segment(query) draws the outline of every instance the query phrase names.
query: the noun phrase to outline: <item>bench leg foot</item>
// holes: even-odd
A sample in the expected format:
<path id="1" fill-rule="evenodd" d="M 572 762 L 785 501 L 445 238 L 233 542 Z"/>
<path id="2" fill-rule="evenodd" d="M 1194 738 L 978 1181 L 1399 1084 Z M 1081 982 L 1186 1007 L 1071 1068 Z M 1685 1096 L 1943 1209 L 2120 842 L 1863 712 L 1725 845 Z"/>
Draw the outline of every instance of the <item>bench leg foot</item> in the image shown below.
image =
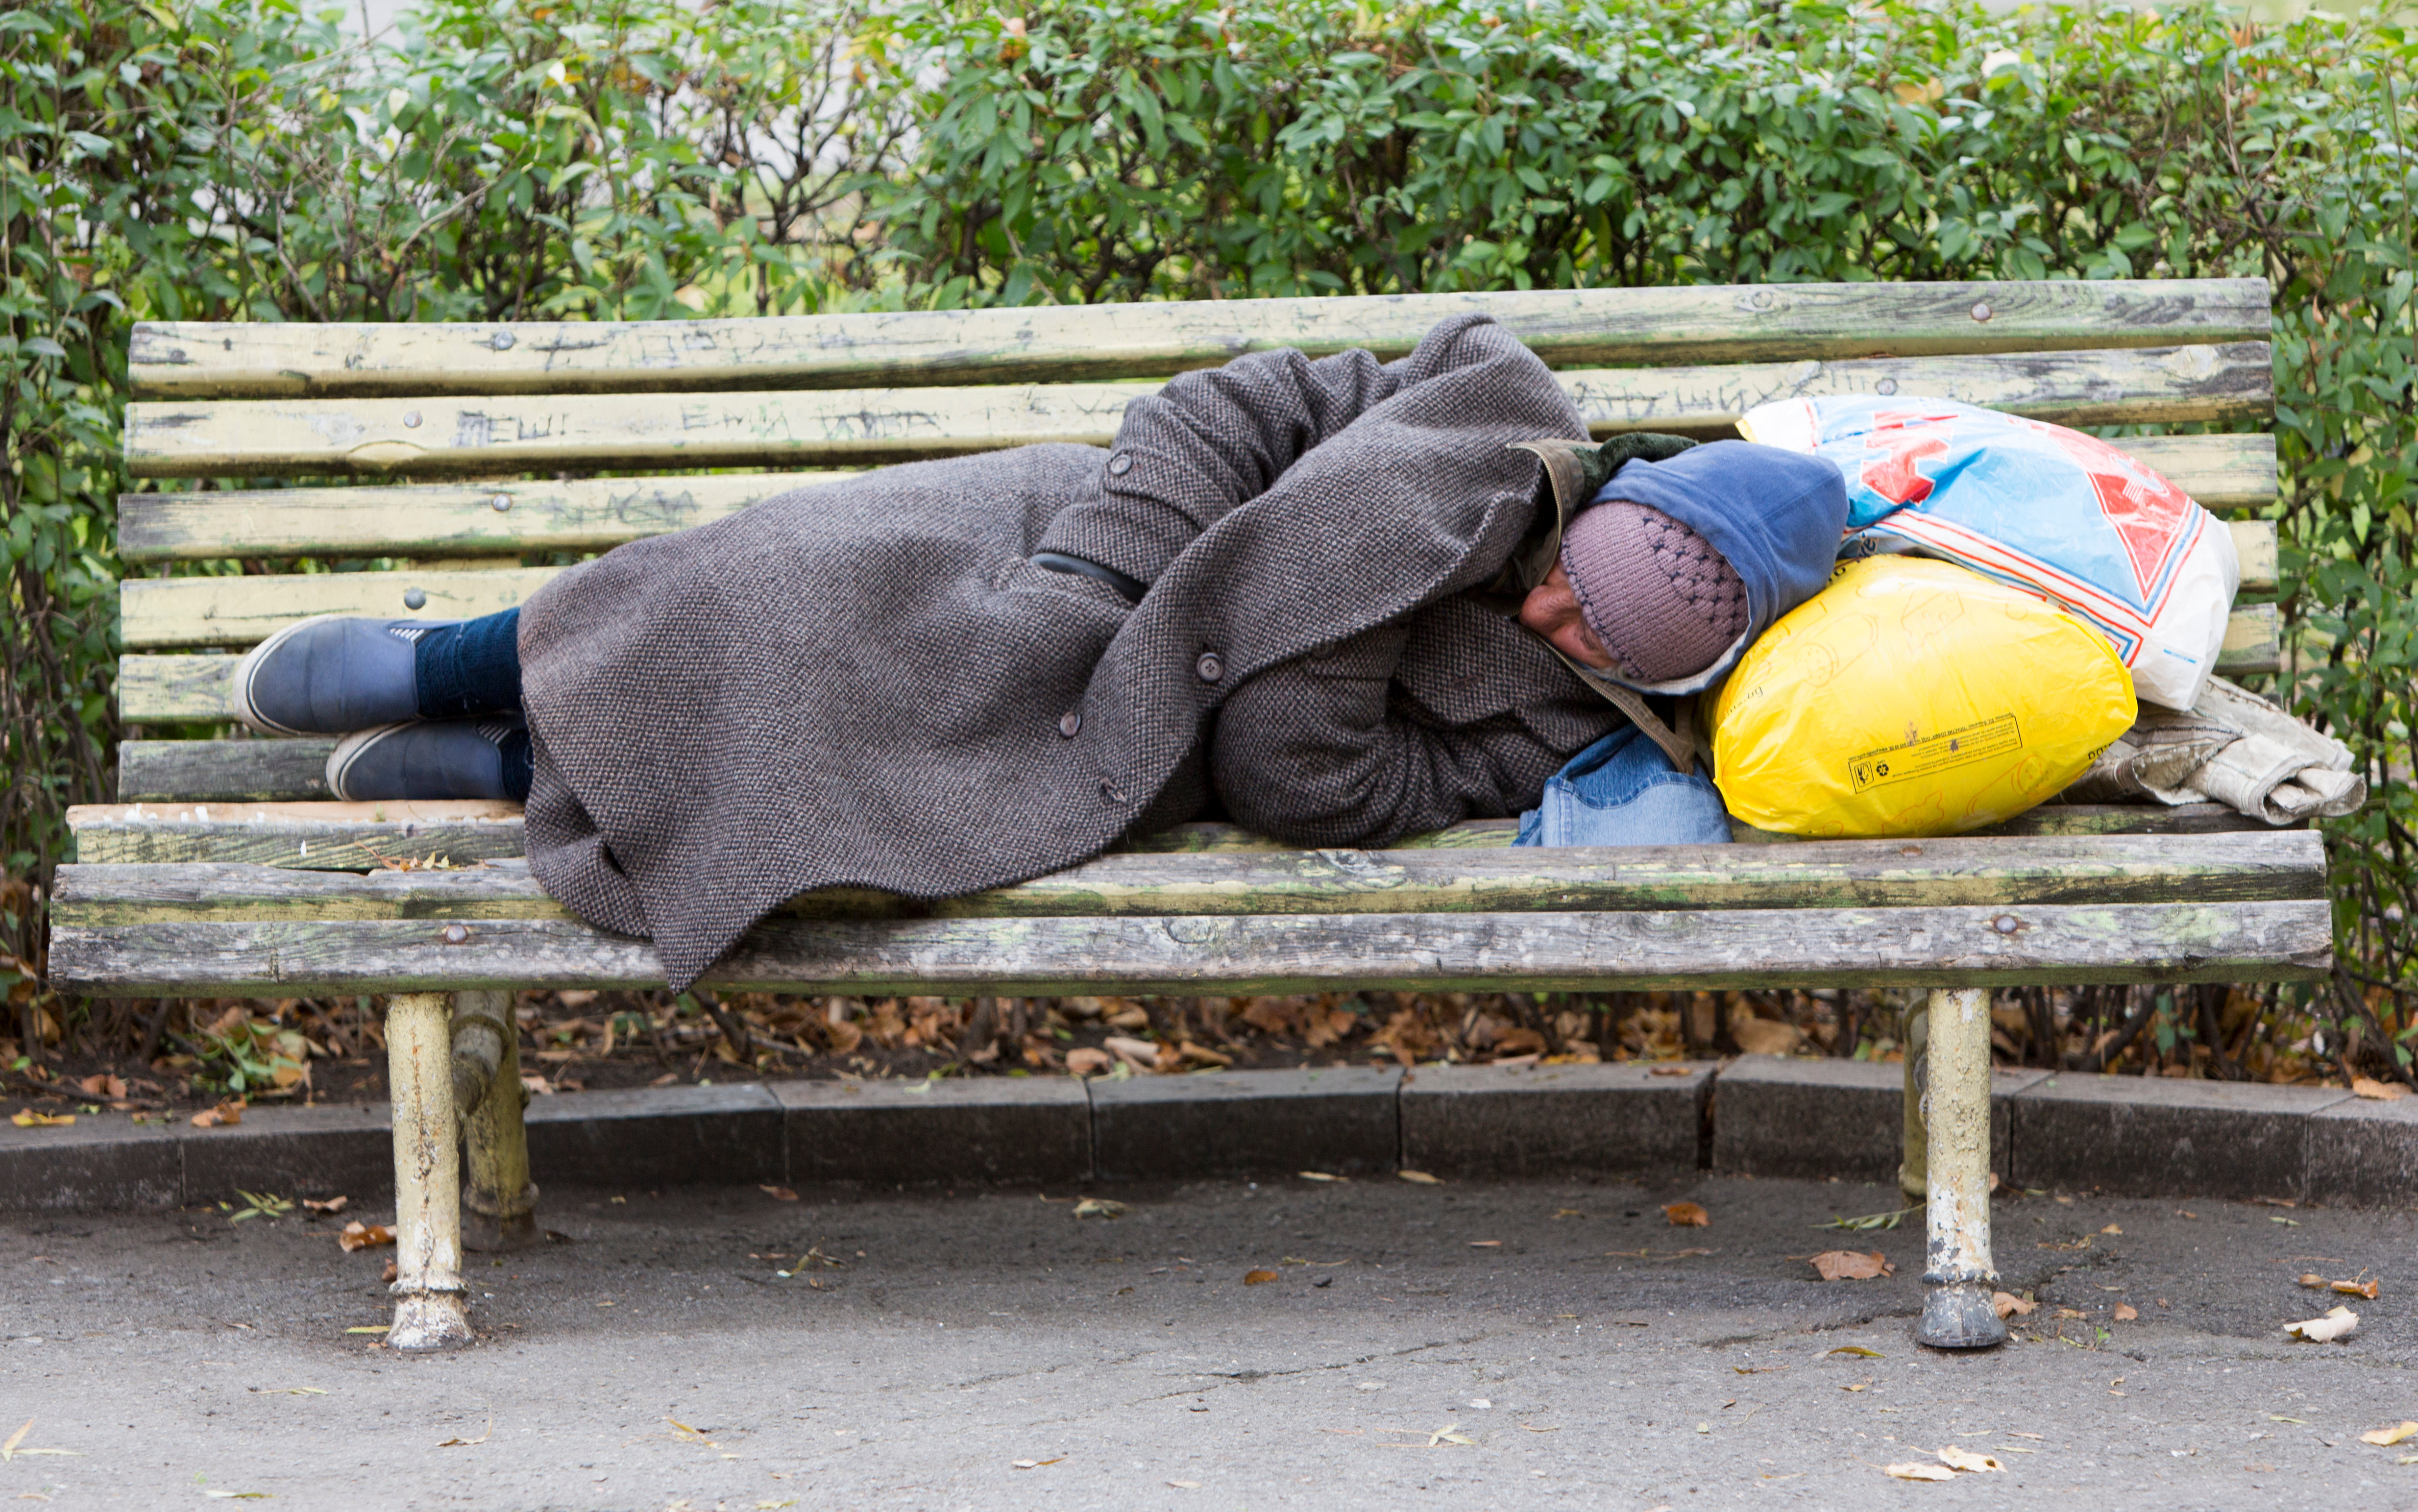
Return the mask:
<path id="1" fill-rule="evenodd" d="M 2007 1329 L 1991 1304 L 1997 1277 L 1992 1261 L 1990 1231 L 1990 994 L 1985 990 L 1936 990 L 1930 993 L 1924 1119 L 1926 1140 L 1926 1301 L 1916 1338 L 1923 1344 L 1944 1349 L 1985 1348 L 2005 1342 Z"/>
<path id="2" fill-rule="evenodd" d="M 446 994 L 414 993 L 390 997 L 386 1020 L 396 1178 L 397 1280 L 389 1289 L 397 1301 L 386 1344 L 395 1351 L 432 1351 L 468 1343 L 473 1338 L 465 1309 L 461 1260 L 459 1167 L 452 1090 L 451 1016 Z"/>
<path id="3" fill-rule="evenodd" d="M 467 1211 L 465 1247 L 477 1252 L 514 1251 L 542 1242 L 534 1213 L 539 1188 L 530 1181 L 524 1115 L 528 1094 L 520 1080 L 516 1028 L 512 1016 L 513 994 L 506 992 L 463 992 L 455 995 L 454 1021 L 457 1033 L 466 1021 L 482 1020 L 494 1030 L 501 1046 L 496 1070 L 478 1105 L 462 1120 L 467 1171 L 462 1200 Z"/>

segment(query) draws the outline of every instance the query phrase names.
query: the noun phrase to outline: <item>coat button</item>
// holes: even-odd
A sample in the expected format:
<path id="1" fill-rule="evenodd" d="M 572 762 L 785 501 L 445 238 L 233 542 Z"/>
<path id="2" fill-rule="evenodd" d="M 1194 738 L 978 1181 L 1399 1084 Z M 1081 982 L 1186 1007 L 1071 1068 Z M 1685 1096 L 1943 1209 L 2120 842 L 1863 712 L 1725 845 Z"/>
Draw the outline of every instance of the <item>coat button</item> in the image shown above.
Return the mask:
<path id="1" fill-rule="evenodd" d="M 1133 460 L 1129 454 L 1120 453 L 1111 458 L 1107 469 L 1113 475 L 1121 476 L 1130 471 L 1133 466 Z"/>
<path id="2" fill-rule="evenodd" d="M 1203 653 L 1196 663 L 1196 671 L 1201 680 L 1208 682 L 1217 682 L 1222 677 L 1224 669 L 1222 660 L 1215 651 Z"/>
<path id="3" fill-rule="evenodd" d="M 1064 714 L 1058 724 L 1059 733 L 1064 737 L 1071 739 L 1079 734 L 1081 724 L 1081 716 L 1079 711 L 1070 710 Z"/>

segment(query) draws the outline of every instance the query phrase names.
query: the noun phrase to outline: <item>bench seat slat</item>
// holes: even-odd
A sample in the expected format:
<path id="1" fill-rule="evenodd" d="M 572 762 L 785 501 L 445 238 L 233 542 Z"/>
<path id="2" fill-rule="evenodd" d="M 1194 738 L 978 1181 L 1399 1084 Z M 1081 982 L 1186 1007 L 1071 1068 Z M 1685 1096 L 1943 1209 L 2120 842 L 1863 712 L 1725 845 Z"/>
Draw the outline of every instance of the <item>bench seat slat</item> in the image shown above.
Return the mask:
<path id="1" fill-rule="evenodd" d="M 1319 355 L 1358 347 L 1399 356 L 1439 320 L 1472 310 L 1489 313 L 1556 366 L 1826 359 L 1884 351 L 1901 355 L 2267 340 L 2271 326 L 2268 284 L 2257 280 L 1787 284 L 1134 303 L 1103 306 L 619 323 L 303 324 L 141 323 L 130 340 L 130 369 L 137 398 L 468 394 L 978 383 L 1157 374 L 1219 364 L 1246 351 L 1292 345 Z"/>
<path id="2" fill-rule="evenodd" d="M 774 495 L 853 476 L 846 469 L 577 480 L 125 494 L 119 497 L 119 554 L 129 561 L 147 562 L 241 557 L 519 555 L 538 551 L 601 551 L 634 539 L 710 523 Z M 2131 437 L 2113 443 L 2217 512 L 2266 507 L 2276 491 L 2275 449 L 2272 435 L 2231 435 Z M 2273 526 L 2266 529 L 2265 572 L 2273 580 Z"/>
<path id="3" fill-rule="evenodd" d="M 926 389 L 742 391 L 720 393 L 497 396 L 472 400 L 365 398 L 138 403 L 128 406 L 123 447 L 130 473 L 152 478 L 357 474 L 404 476 L 639 467 L 678 468 L 851 465 L 958 454 L 1048 441 L 1104 445 L 1112 439 L 1125 405 L 1159 386 L 1144 382 Z M 2264 341 L 2214 345 L 1564 372 L 1556 375 L 1595 435 L 1641 430 L 1722 434 L 1752 405 L 1787 396 L 1871 392 L 1939 395 L 2074 426 L 2261 420 L 2273 412 L 2272 353 Z"/>
<path id="4" fill-rule="evenodd" d="M 346 803 L 333 802 L 228 802 L 95 805 L 71 807 L 69 817 L 82 863 L 124 865 L 239 863 L 303 870 L 364 872 L 436 858 L 458 864 L 519 858 L 525 851 L 519 806 L 486 802 Z M 2044 805 L 1977 835 L 2074 836 L 2265 832 L 2267 827 L 2217 804 L 2051 805 Z M 1227 824 L 1186 824 L 1121 845 L 1121 851 L 1209 853 L 1293 849 Z M 1508 848 L 1516 832 L 1515 820 L 1479 820 L 1399 842 L 1396 848 Z M 1802 844 L 1733 821 L 1734 839 L 1749 844 Z"/>
<path id="5" fill-rule="evenodd" d="M 256 643 L 284 625 L 312 615 L 328 613 L 448 619 L 475 617 L 519 605 L 564 568 L 412 571 L 132 579 L 121 585 L 121 636 L 129 648 L 148 649 L 196 646 L 242 647 Z M 2227 638 L 2227 666 L 2242 671 L 2272 664 L 2275 629 L 2272 606 L 2242 605 Z M 2246 591 L 2251 591 L 2250 567 L 2273 561 L 2273 529 L 2266 522 L 2236 522 L 2235 541 L 2250 538 L 2254 549 L 2243 554 Z M 147 689 L 142 681 L 120 681 L 121 703 L 129 719 L 223 717 L 205 714 L 177 716 L 134 711 Z M 136 676 L 178 682 L 187 697 L 207 697 L 186 678 L 164 679 L 156 671 Z M 2266 586 L 2273 588 L 2273 568 L 2265 567 Z M 416 591 L 422 601 L 416 608 L 406 596 Z"/>
<path id="6" fill-rule="evenodd" d="M 1019 996 L 1113 990 L 1170 994 L 1288 992 L 1338 987 L 1475 991 L 2001 985 L 2310 979 L 2331 969 L 2331 909 L 2318 899 L 2267 902 L 1515 913 L 1359 914 L 881 921 L 769 921 L 754 929 L 706 980 L 725 988 L 823 993 L 996 993 Z M 54 979 L 71 991 L 121 996 L 210 994 L 274 996 L 373 991 L 661 986 L 665 976 L 651 946 L 561 920 L 165 922 L 115 926 L 54 925 L 50 959 Z"/>
<path id="7" fill-rule="evenodd" d="M 1114 853 L 1031 882 L 939 902 L 916 903 L 861 888 L 806 893 L 781 911 L 798 918 L 971 918 L 1402 912 L 1558 912 L 1597 909 L 1973 906 L 2168 901 L 2181 891 L 2200 903 L 2324 896 L 2323 840 L 2309 831 L 2189 836 L 1835 841 L 1780 846 Z M 61 872 L 56 918 L 72 925 L 100 927 L 189 920 L 570 918 L 522 864 L 359 875 L 215 864 L 76 866 Z"/>

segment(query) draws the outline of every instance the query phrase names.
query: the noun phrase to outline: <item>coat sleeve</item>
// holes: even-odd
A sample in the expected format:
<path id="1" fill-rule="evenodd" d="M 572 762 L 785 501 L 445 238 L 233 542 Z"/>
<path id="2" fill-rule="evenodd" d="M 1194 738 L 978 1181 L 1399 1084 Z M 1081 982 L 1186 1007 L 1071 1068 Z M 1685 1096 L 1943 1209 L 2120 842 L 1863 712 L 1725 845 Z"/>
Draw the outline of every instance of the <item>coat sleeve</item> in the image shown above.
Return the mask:
<path id="1" fill-rule="evenodd" d="M 1618 725 L 1622 717 L 1514 625 L 1462 600 L 1362 634 L 1329 651 L 1273 666 L 1237 689 L 1222 708 L 1210 746 L 1211 777 L 1228 813 L 1244 827 L 1300 845 L 1376 847 L 1467 819 L 1511 816 L 1537 804 L 1547 778 L 1579 750 Z"/>
<path id="2" fill-rule="evenodd" d="M 1130 403 L 1105 465 L 1102 494 L 1059 513 L 1036 549 L 1079 557 L 1149 585 L 1191 541 L 1232 510 L 1263 493 L 1301 456 L 1400 389 L 1414 363 L 1381 364 L 1368 352 L 1355 350 L 1314 360 L 1296 350 L 1247 354 L 1219 368 L 1179 374 L 1158 393 Z"/>

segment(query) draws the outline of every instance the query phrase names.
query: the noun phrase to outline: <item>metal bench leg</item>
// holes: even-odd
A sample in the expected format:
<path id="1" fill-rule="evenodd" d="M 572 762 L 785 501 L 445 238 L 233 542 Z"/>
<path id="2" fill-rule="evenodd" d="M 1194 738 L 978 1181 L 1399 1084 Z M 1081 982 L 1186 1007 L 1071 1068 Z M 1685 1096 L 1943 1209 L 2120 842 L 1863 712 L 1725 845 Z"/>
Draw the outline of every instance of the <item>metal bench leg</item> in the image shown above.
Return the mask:
<path id="1" fill-rule="evenodd" d="M 1917 1333 L 1919 1342 L 1943 1349 L 1984 1348 L 2004 1342 L 2008 1330 L 1992 1306 L 1996 1275 L 1990 1248 L 1990 994 L 1985 990 L 1940 990 L 1930 992 L 1925 1095 L 1927 1235 L 1924 1309 Z"/>
<path id="2" fill-rule="evenodd" d="M 452 1082 L 451 1016 L 445 993 L 412 993 L 390 997 L 386 1019 L 396 1176 L 397 1278 L 390 1289 L 397 1303 L 386 1343 L 397 1351 L 429 1351 L 467 1343 L 472 1336 L 465 1310 L 461 1260 L 459 1168 Z"/>
<path id="3" fill-rule="evenodd" d="M 524 1114 L 528 1093 L 521 1082 L 510 991 L 456 993 L 452 1021 L 455 1096 L 460 1112 L 468 1176 L 461 1199 L 467 1210 L 466 1247 L 478 1251 L 512 1250 L 539 1243 L 540 1235 L 533 1213 L 539 1188 L 530 1181 Z"/>

